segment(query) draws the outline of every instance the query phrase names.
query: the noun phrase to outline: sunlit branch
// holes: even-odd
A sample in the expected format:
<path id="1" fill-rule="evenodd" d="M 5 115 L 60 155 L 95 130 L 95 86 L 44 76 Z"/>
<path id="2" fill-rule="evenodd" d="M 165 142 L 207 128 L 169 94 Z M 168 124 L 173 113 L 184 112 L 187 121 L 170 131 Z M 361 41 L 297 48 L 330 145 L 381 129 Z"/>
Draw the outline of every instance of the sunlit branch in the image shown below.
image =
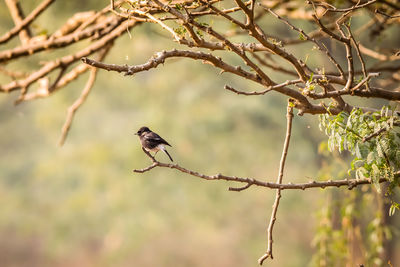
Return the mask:
<path id="1" fill-rule="evenodd" d="M 13 37 L 19 33 L 23 28 L 29 25 L 33 21 L 51 4 L 56 0 L 45 0 L 40 4 L 23 20 L 17 25 L 9 31 L 2 36 L 0 38 L 0 44 L 6 43 L 7 42 Z"/>
<path id="2" fill-rule="evenodd" d="M 94 34 L 98 32 L 103 29 L 113 25 L 117 26 L 121 21 L 119 18 L 111 17 L 106 19 L 102 22 L 81 31 L 74 32 L 70 34 L 56 38 L 52 38 L 45 40 L 41 42 L 24 45 L 0 52 L 0 62 L 4 62 L 19 58 L 25 56 L 29 56 L 36 53 L 50 49 L 66 47 L 77 42 L 94 36 Z M 108 34 L 110 32 L 104 32 Z"/>
<path id="3" fill-rule="evenodd" d="M 61 135 L 59 141 L 59 146 L 62 146 L 64 143 L 71 127 L 75 113 L 85 101 L 89 94 L 93 86 L 96 79 L 97 75 L 98 68 L 92 68 L 87 82 L 80 96 L 68 109 L 65 123 L 64 124 L 61 131 Z M 99 59 L 100 60 L 104 59 L 104 58 L 110 49 L 111 45 L 107 46 L 104 50 L 100 52 Z"/>
<path id="4" fill-rule="evenodd" d="M 20 4 L 19 1 L 13 0 L 5 0 L 6 5 L 7 5 L 10 12 L 12 18 L 16 26 L 17 26 L 22 22 L 25 17 L 24 13 Z M 25 28 L 20 30 L 19 35 L 22 44 L 24 44 L 28 43 L 30 38 L 31 38 L 31 33 L 28 27 L 26 25 Z"/>
<path id="5" fill-rule="evenodd" d="M 49 89 L 50 89 L 47 81 L 42 84 L 40 84 L 39 88 L 34 91 L 35 92 L 30 92 L 24 95 L 19 100 L 20 102 L 24 101 L 28 101 L 40 98 L 44 98 L 49 96 L 55 92 L 59 89 L 62 88 L 68 84 L 75 80 L 82 74 L 86 72 L 86 71 L 91 67 L 87 65 L 82 63 L 72 69 L 72 70 L 65 74 L 63 76 L 58 82 L 51 92 Z M 41 78 L 48 80 L 47 76 L 46 78 Z M 40 83 L 41 80 L 37 81 Z"/>
<path id="6" fill-rule="evenodd" d="M 123 23 L 110 33 L 99 40 L 72 55 L 68 55 L 54 61 L 45 64 L 42 68 L 31 74 L 27 77 L 25 79 L 14 81 L 6 85 L 0 86 L 0 91 L 9 92 L 19 89 L 28 87 L 39 79 L 43 77 L 49 73 L 60 67 L 65 67 L 77 61 L 81 58 L 90 55 L 99 50 L 103 48 L 110 42 L 111 42 L 122 34 L 126 32 L 126 29 L 133 26 L 136 22 L 133 20 L 128 20 Z"/>

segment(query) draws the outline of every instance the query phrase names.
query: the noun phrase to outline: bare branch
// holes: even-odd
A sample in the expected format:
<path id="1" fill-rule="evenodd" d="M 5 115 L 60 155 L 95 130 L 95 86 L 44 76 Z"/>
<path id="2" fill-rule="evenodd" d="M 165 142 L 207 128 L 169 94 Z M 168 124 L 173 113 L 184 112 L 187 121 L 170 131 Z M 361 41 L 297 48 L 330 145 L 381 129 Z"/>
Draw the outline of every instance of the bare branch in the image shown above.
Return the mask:
<path id="1" fill-rule="evenodd" d="M 355 5 L 351 7 L 347 8 L 344 8 L 340 9 L 333 6 L 327 3 L 321 2 L 316 2 L 310 1 L 308 2 L 313 2 L 316 6 L 320 6 L 324 7 L 327 11 L 332 12 L 349 12 L 354 11 L 358 9 L 363 8 L 376 2 L 378 1 L 376 0 L 371 0 L 362 4 L 359 3 L 360 1 Z"/>
<path id="2" fill-rule="evenodd" d="M 61 78 L 57 83 L 55 87 L 50 91 L 48 80 L 48 78 L 41 78 L 47 80 L 41 84 L 41 80 L 38 80 L 40 86 L 35 92 L 31 92 L 23 95 L 20 97 L 19 102 L 27 101 L 36 99 L 40 98 L 44 98 L 49 96 L 59 89 L 62 88 L 71 82 L 75 80 L 82 74 L 86 72 L 90 67 L 87 65 L 82 63 L 75 67 Z"/>
<path id="3" fill-rule="evenodd" d="M 374 50 L 368 48 L 361 44 L 359 44 L 359 48 L 362 53 L 370 57 L 377 59 L 381 61 L 392 61 L 400 59 L 400 55 L 394 54 L 396 55 L 385 55 L 378 52 Z"/>
<path id="4" fill-rule="evenodd" d="M 69 132 L 74 116 L 76 112 L 83 103 L 84 103 L 92 88 L 96 79 L 98 69 L 96 68 L 92 68 L 90 72 L 90 75 L 86 84 L 80 96 L 68 109 L 66 120 L 63 126 L 61 131 L 61 135 L 59 141 L 59 146 L 63 146 L 64 143 Z M 110 49 L 112 47 L 109 45 L 100 53 L 99 58 L 99 60 L 105 59 L 104 58 Z"/>
<path id="5" fill-rule="evenodd" d="M 110 26 L 113 26 L 103 33 L 107 34 L 113 30 L 121 21 L 119 18 L 111 17 L 106 19 L 102 22 L 92 27 L 86 29 L 86 30 L 74 32 L 70 34 L 56 38 L 51 38 L 42 42 L 34 43 L 23 46 L 18 47 L 8 50 L 0 52 L 0 63 L 8 61 L 12 59 L 16 59 L 23 56 L 28 56 L 38 52 L 46 50 L 52 48 L 61 48 L 91 37 L 102 29 L 106 29 Z"/>
<path id="6" fill-rule="evenodd" d="M 347 189 L 352 189 L 357 186 L 365 184 L 370 184 L 374 182 L 370 178 L 360 179 L 329 180 L 327 181 L 311 181 L 307 183 L 301 183 L 295 184 L 291 183 L 283 184 L 282 183 L 264 182 L 257 179 L 223 175 L 224 174 L 207 175 L 191 170 L 187 169 L 183 167 L 178 164 L 174 164 L 164 163 L 158 161 L 152 156 L 148 153 L 145 154 L 152 160 L 152 164 L 146 168 L 133 170 L 133 172 L 139 173 L 143 173 L 151 170 L 156 167 L 160 167 L 172 169 L 175 169 L 183 173 L 206 180 L 214 180 L 212 181 L 221 180 L 239 183 L 246 184 L 246 189 L 254 185 L 257 186 L 271 189 L 290 190 L 303 190 L 311 188 L 315 188 L 340 187 L 345 186 L 349 188 Z M 389 181 L 385 178 L 380 178 L 379 183 L 383 183 Z M 239 191 L 234 189 L 230 191 Z"/>
<path id="7" fill-rule="evenodd" d="M 23 20 L 25 16 L 21 6 L 18 0 L 5 0 L 6 3 L 9 9 L 11 15 L 14 21 L 16 26 L 18 26 Z M 22 43 L 22 44 L 26 44 L 28 43 L 30 38 L 31 38 L 31 34 L 29 28 L 25 26 L 25 29 L 23 29 L 19 32 L 19 36 Z"/>
<path id="8" fill-rule="evenodd" d="M 272 90 L 277 90 L 278 88 L 282 88 L 287 86 L 290 85 L 301 83 L 302 81 L 298 79 L 298 80 L 287 81 L 283 83 L 272 86 L 268 86 L 265 90 L 257 92 L 256 91 L 250 92 L 246 92 L 237 90 L 234 88 L 228 85 L 225 85 L 225 89 L 233 92 L 239 95 L 253 96 L 256 95 L 263 95 Z"/>
<path id="9" fill-rule="evenodd" d="M 61 131 L 61 136 L 59 140 L 59 146 L 63 146 L 63 145 L 68 134 L 74 117 L 75 113 L 82 104 L 83 104 L 87 97 L 90 92 L 91 88 L 92 88 L 96 78 L 97 68 L 92 68 L 90 72 L 90 75 L 85 87 L 82 92 L 80 97 L 68 108 L 68 111 L 65 123 L 64 124 Z"/>
<path id="10" fill-rule="evenodd" d="M 239 95 L 253 96 L 256 95 L 263 95 L 272 90 L 271 88 L 269 89 L 264 90 L 260 92 L 255 92 L 257 91 L 252 92 L 248 92 L 240 91 L 228 85 L 225 85 L 224 88 L 225 89 L 233 92 Z"/>
<path id="11" fill-rule="evenodd" d="M 287 20 L 283 18 L 270 9 L 262 5 L 261 6 L 272 14 L 277 18 L 281 20 L 291 28 L 296 31 L 300 33 L 303 38 L 316 44 L 319 50 L 325 53 L 330 61 L 331 61 L 338 70 L 342 78 L 344 78 L 345 77 L 344 72 L 341 66 L 340 65 L 334 58 L 329 51 L 324 45 L 320 43 L 314 38 L 305 33 L 304 30 L 298 28 L 292 24 Z"/>
<path id="12" fill-rule="evenodd" d="M 252 73 L 246 71 L 239 67 L 236 67 L 228 64 L 221 59 L 215 56 L 210 53 L 198 52 L 187 50 L 172 50 L 170 51 L 164 51 L 156 53 L 149 61 L 143 64 L 134 66 L 123 65 L 109 64 L 104 63 L 100 62 L 84 57 L 82 61 L 87 64 L 95 67 L 104 69 L 110 71 L 122 72 L 126 75 L 132 75 L 136 73 L 149 70 L 155 68 L 159 65 L 164 63 L 166 59 L 171 58 L 177 57 L 190 58 L 196 60 L 201 60 L 206 63 L 210 64 L 226 72 L 232 73 L 253 81 L 258 83 L 262 82 L 260 78 L 256 75 Z"/>
<path id="13" fill-rule="evenodd" d="M 181 39 L 177 33 L 172 29 L 160 20 L 155 17 L 149 13 L 148 12 L 144 12 L 140 10 L 133 10 L 133 12 L 139 15 L 146 16 L 152 21 L 158 24 L 164 29 L 171 33 L 171 34 L 177 42 L 180 42 Z"/>
<path id="14" fill-rule="evenodd" d="M 355 48 L 359 59 L 361 64 L 362 70 L 362 72 L 365 79 L 367 76 L 367 72 L 365 62 L 361 54 L 361 52 L 359 46 L 359 42 L 358 44 L 354 37 L 349 26 L 347 26 L 347 27 L 351 41 L 353 42 Z M 369 86 L 367 81 L 366 86 L 366 87 L 369 91 Z M 354 89 L 350 90 L 353 91 Z"/>
<path id="15" fill-rule="evenodd" d="M 398 15 L 389 15 L 378 9 L 376 9 L 375 12 L 385 16 L 386 17 L 392 19 L 396 18 L 400 18 L 400 14 Z"/>
<path id="16" fill-rule="evenodd" d="M 82 50 L 72 55 L 68 55 L 54 61 L 47 63 L 39 70 L 33 73 L 26 78 L 22 80 L 14 81 L 6 85 L 0 86 L 0 91 L 9 92 L 22 88 L 26 88 L 39 79 L 56 69 L 60 67 L 65 67 L 75 62 L 81 58 L 89 55 L 101 49 L 110 42 L 122 34 L 126 32 L 126 29 L 132 27 L 137 22 L 133 20 L 127 20 L 120 25 L 114 30 L 110 33 L 99 40 L 88 46 Z"/>
<path id="17" fill-rule="evenodd" d="M 283 177 L 285 164 L 289 146 L 290 142 L 292 125 L 293 115 L 293 106 L 290 100 L 288 103 L 286 116 L 287 118 L 287 125 L 286 136 L 282 153 L 277 181 L 277 184 L 282 184 Z M 268 258 L 273 259 L 272 249 L 273 241 L 273 228 L 276 220 L 276 216 L 281 196 L 281 190 L 277 188 L 275 199 L 271 216 L 267 232 L 267 240 L 268 240 L 266 253 L 258 260 L 259 264 L 262 265 L 264 261 Z"/>
<path id="18" fill-rule="evenodd" d="M 56 0 L 44 0 L 41 4 L 36 7 L 27 17 L 12 29 L 0 37 L 0 44 L 6 43 L 7 42 L 13 37 L 19 33 L 22 29 L 30 24 L 34 20 L 51 4 Z"/>
<path id="19" fill-rule="evenodd" d="M 220 10 L 212 5 L 208 5 L 213 12 L 214 10 L 215 14 L 217 14 L 227 19 L 232 22 L 232 23 L 237 25 L 241 28 L 246 28 L 246 25 L 245 25 L 236 19 L 231 16 L 228 15 L 228 13 L 221 10 Z M 203 1 L 201 2 L 206 3 L 208 2 L 203 0 Z"/>

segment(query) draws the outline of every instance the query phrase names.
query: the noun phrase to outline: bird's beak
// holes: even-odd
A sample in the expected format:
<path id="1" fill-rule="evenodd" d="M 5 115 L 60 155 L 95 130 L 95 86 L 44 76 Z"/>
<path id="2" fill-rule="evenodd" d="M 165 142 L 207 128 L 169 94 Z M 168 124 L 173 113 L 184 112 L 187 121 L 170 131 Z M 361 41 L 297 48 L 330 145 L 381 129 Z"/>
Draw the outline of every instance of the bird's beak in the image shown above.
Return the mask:
<path id="1" fill-rule="evenodd" d="M 138 135 L 137 131 L 135 134 L 134 132 L 134 135 Z"/>

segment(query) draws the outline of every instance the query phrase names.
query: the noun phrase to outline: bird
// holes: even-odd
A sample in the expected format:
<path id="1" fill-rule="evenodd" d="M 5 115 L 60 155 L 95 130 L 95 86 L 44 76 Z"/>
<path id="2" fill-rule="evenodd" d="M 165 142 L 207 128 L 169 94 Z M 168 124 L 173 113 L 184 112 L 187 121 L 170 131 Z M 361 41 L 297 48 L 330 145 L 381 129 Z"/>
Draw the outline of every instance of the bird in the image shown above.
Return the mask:
<path id="1" fill-rule="evenodd" d="M 165 147 L 165 145 L 167 145 L 173 147 L 165 140 L 156 133 L 152 131 L 147 127 L 143 125 L 134 135 L 138 135 L 142 146 L 147 152 L 154 152 L 156 153 L 161 150 L 165 153 L 166 153 L 172 163 L 173 159 L 167 151 Z"/>

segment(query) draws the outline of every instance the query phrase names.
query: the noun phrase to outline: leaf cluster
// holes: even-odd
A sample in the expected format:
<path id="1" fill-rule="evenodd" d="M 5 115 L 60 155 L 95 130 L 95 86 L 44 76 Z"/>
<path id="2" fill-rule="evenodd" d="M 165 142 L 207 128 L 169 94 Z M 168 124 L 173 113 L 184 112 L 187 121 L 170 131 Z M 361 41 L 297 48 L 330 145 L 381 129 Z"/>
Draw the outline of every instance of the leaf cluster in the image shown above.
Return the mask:
<path id="1" fill-rule="evenodd" d="M 340 153 L 346 150 L 350 152 L 354 157 L 349 170 L 349 175 L 355 175 L 356 179 L 370 178 L 374 184 L 378 192 L 380 192 L 380 178 L 385 178 L 390 182 L 389 195 L 398 184 L 398 172 L 400 168 L 400 137 L 399 126 L 400 119 L 394 110 L 389 107 L 385 106 L 378 112 L 364 112 L 360 109 L 355 108 L 350 113 L 342 112 L 335 116 L 328 113 L 319 116 L 320 124 L 320 129 L 325 132 L 328 137 L 328 149 L 332 152 L 337 148 Z"/>

